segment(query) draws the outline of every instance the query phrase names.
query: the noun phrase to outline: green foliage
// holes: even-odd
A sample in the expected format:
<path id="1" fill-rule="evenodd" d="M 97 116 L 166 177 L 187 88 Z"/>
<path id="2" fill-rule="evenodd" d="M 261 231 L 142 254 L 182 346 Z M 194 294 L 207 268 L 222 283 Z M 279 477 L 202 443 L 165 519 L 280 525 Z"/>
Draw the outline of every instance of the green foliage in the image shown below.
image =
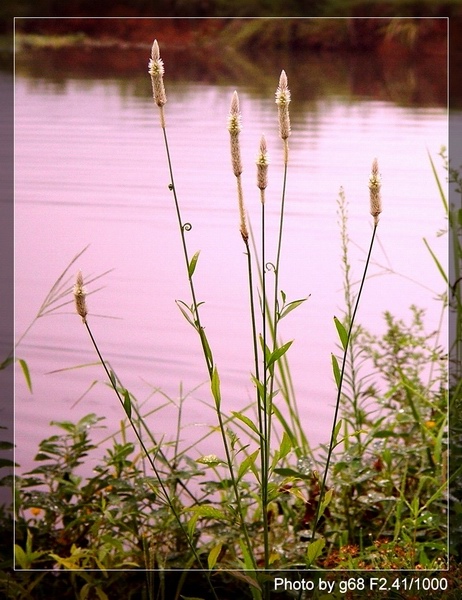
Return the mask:
<path id="1" fill-rule="evenodd" d="M 251 318 L 255 368 L 251 378 L 256 390 L 252 412 L 242 409 L 225 415 L 218 369 L 201 321 L 194 280 L 199 252 L 190 259 L 173 178 L 172 187 L 190 291 L 190 303 L 176 301 L 183 315 L 198 334 L 207 370 L 212 401 L 223 446 L 223 459 L 212 453 L 194 460 L 180 448 L 180 423 L 174 444 L 157 444 L 134 398 L 104 361 L 88 324 L 84 323 L 126 418 L 120 432 L 108 438 L 111 445 L 104 449 L 93 444 L 90 434 L 103 418 L 91 413 L 76 423 L 65 421 L 51 424 L 61 431 L 41 441 L 36 458 L 38 466 L 16 479 L 16 532 L 15 565 L 19 572 L 33 568 L 72 573 L 71 587 L 76 598 L 103 598 L 140 593 L 150 597 L 192 597 L 181 577 L 169 596 L 164 587 L 165 573 L 174 568 L 202 572 L 207 596 L 218 600 L 215 573 L 227 572 L 246 587 L 242 598 L 271 599 L 269 576 L 258 571 L 293 567 L 361 569 L 435 569 L 445 565 L 447 549 L 446 495 L 447 479 L 447 375 L 436 333 L 425 333 L 424 311 L 412 306 L 410 324 L 385 312 L 386 333 L 379 337 L 363 330 L 354 323 L 375 236 L 375 226 L 359 291 L 355 296 L 350 276 L 345 198 L 339 198 L 346 309 L 343 319 L 333 318 L 342 354 L 342 362 L 332 353 L 332 368 L 338 392 L 330 441 L 314 453 L 309 450 L 292 390 L 287 355 L 292 343 L 279 340 L 277 325 L 306 299 L 288 301 L 278 282 L 287 171 L 287 160 L 284 167 L 277 258 L 274 265 L 274 297 L 270 303 L 266 293 L 266 272 L 260 264 L 260 314 L 257 319 L 253 298 L 252 252 L 244 235 L 248 265 Z M 56 283 L 36 317 L 42 316 L 65 293 L 67 268 Z M 160 571 L 159 581 L 150 578 L 134 589 L 124 572 Z M 28 598 L 35 580 L 26 578 L 16 597 Z M 92 476 L 82 477 L 80 468 L 92 458 L 95 464 Z M 288 404 L 288 416 L 273 402 L 279 393 Z M 27 363 L 19 361 L 28 387 L 32 385 Z M 173 172 L 166 132 L 163 126 L 170 176 Z M 131 425 L 134 441 L 127 440 L 126 425 Z M 427 244 L 437 268 L 442 266 Z"/>
<path id="2" fill-rule="evenodd" d="M 447 528 L 445 502 L 447 455 L 447 392 L 444 387 L 446 376 L 442 354 L 433 343 L 437 334 L 426 335 L 423 330 L 422 311 L 411 306 L 412 323 L 408 324 L 386 313 L 387 332 L 379 339 L 363 331 L 358 342 L 361 354 L 370 360 L 375 370 L 374 379 L 379 384 L 370 384 L 362 397 L 361 406 L 356 406 L 348 396 L 344 397 L 341 415 L 344 423 L 344 449 L 335 457 L 332 477 L 335 493 L 324 531 L 330 543 L 355 547 L 359 556 L 355 567 L 362 568 L 379 565 L 373 547 L 406 541 L 414 550 L 389 568 L 414 568 L 419 561 L 423 568 L 430 568 L 447 553 Z M 326 566 L 348 566 L 326 562 Z M 433 374 L 428 380 L 428 372 Z"/>

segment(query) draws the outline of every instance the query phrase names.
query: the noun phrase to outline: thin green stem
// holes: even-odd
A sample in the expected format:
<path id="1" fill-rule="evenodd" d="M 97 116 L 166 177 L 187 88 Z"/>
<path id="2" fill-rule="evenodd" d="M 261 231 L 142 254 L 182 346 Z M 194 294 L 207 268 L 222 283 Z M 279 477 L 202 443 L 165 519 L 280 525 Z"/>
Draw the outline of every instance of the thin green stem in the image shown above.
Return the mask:
<path id="1" fill-rule="evenodd" d="M 320 510 L 324 497 L 327 477 L 335 441 L 335 431 L 337 424 L 339 410 L 342 392 L 342 388 L 349 346 L 354 323 L 367 273 L 378 223 L 374 223 L 371 240 L 363 274 L 358 294 L 355 303 L 349 326 L 346 343 L 344 348 L 342 364 L 338 386 L 338 391 L 329 446 L 318 502 L 315 514 L 311 539 L 313 542 L 315 535 L 318 524 Z"/>
<path id="2" fill-rule="evenodd" d="M 186 241 L 185 232 L 191 229 L 191 223 L 183 223 L 175 185 L 172 164 L 167 136 L 166 128 L 162 127 L 171 182 L 170 188 L 174 196 L 174 201 L 177 218 L 180 231 L 184 258 L 185 260 L 193 307 L 195 322 L 195 326 L 199 334 L 209 376 L 211 379 L 213 371 L 213 359 L 210 352 L 210 348 L 207 342 L 203 328 L 201 324 L 198 304 L 192 275 L 189 270 L 190 262 Z"/>
<path id="3" fill-rule="evenodd" d="M 296 402 L 294 388 L 287 356 L 283 355 L 277 362 L 277 365 L 280 379 L 276 381 L 283 397 L 289 409 L 290 419 L 290 424 L 283 418 L 282 414 L 273 407 L 278 419 L 290 438 L 294 440 L 294 450 L 298 458 L 309 456 L 312 457 L 313 455 L 304 431 Z M 261 300 L 265 303 L 266 319 L 267 324 L 272 340 L 274 337 L 274 322 L 271 316 L 268 298 L 265 297 Z M 263 290 L 263 277 L 262 268 L 257 261 L 257 266 L 260 285 Z M 254 238 L 251 226 L 249 223 L 250 236 L 254 252 L 256 249 L 255 238 Z"/>
<path id="4" fill-rule="evenodd" d="M 262 265 L 263 270 L 262 275 L 262 287 L 261 310 L 262 314 L 263 362 L 263 396 L 260 400 L 264 406 L 259 406 L 260 418 L 263 423 L 263 429 L 260 425 L 260 430 L 263 435 L 261 446 L 261 458 L 262 480 L 261 484 L 262 498 L 262 512 L 264 545 L 264 561 L 265 569 L 269 569 L 269 559 L 270 555 L 269 546 L 268 499 L 269 467 L 269 460 L 270 450 L 268 430 L 269 422 L 268 418 L 267 375 L 268 370 L 267 365 L 266 353 L 267 341 L 266 306 L 266 268 L 265 264 L 266 258 L 265 245 L 265 204 L 263 200 L 261 204 L 261 243 Z"/>
<path id="5" fill-rule="evenodd" d="M 349 238 L 347 228 L 347 204 L 343 189 L 341 187 L 338 204 L 339 208 L 338 212 L 340 220 L 342 260 L 344 275 L 344 295 L 346 307 L 345 314 L 347 327 L 351 323 L 354 305 L 351 279 L 350 275 L 351 267 L 349 260 Z M 355 347 L 354 343 L 356 335 L 352 333 L 349 345 L 349 354 L 350 380 L 349 384 L 350 390 L 349 401 L 351 402 L 355 419 L 355 423 L 361 430 L 361 412 L 359 409 L 359 400 L 360 392 L 357 381 L 357 373 L 355 355 Z M 361 434 L 357 431 L 356 436 L 359 444 L 361 444 Z"/>
<path id="6" fill-rule="evenodd" d="M 84 323 L 93 345 L 100 361 L 104 369 L 113 389 L 128 419 L 138 441 L 144 453 L 152 468 L 163 494 L 166 503 L 172 512 L 181 530 L 184 535 L 197 563 L 202 570 L 203 565 L 195 547 L 191 540 L 189 535 L 184 525 L 161 477 L 156 465 L 147 448 L 142 437 L 131 416 L 127 409 L 118 389 L 115 374 L 110 372 L 97 344 L 87 320 L 85 318 Z M 210 581 L 210 587 L 214 597 L 218 600 L 218 598 Z"/>
<path id="7" fill-rule="evenodd" d="M 199 335 L 210 380 L 212 383 L 214 370 L 214 363 L 211 351 L 203 328 L 201 324 L 198 304 L 192 275 L 190 271 L 190 260 L 186 241 L 185 232 L 191 228 L 190 223 L 183 223 L 174 180 L 173 170 L 166 130 L 165 126 L 162 127 L 171 182 L 170 188 L 173 193 L 176 213 L 181 236 L 183 252 L 187 270 L 190 289 L 193 304 L 192 305 L 195 321 L 195 327 Z M 238 513 L 247 547 L 252 558 L 254 568 L 256 568 L 256 563 L 248 530 L 244 518 L 239 490 L 233 466 L 233 462 L 228 442 L 222 414 L 219 406 L 216 403 L 216 410 L 224 448 L 237 508 Z"/>
<path id="8" fill-rule="evenodd" d="M 278 313 L 278 297 L 279 277 L 280 261 L 282 245 L 286 190 L 288 163 L 285 161 L 281 202 L 279 227 L 277 251 L 275 267 L 274 297 L 273 318 L 273 352 L 277 346 L 277 333 L 279 320 Z M 270 376 L 270 388 L 267 400 L 267 443 L 269 449 L 271 440 L 272 406 L 275 380 L 275 371 Z M 267 457 L 267 471 L 269 471 L 269 457 Z"/>

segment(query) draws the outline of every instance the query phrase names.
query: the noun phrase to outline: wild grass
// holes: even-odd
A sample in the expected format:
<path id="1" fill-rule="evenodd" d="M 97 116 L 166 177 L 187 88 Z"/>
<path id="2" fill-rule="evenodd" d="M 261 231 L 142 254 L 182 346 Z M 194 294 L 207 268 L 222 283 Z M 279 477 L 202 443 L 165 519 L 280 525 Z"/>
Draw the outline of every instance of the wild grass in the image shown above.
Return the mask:
<path id="1" fill-rule="evenodd" d="M 71 588 L 79 598 L 109 598 L 125 589 L 125 597 L 222 599 L 236 597 L 268 600 L 273 597 L 275 572 L 291 568 L 310 575 L 323 569 L 414 569 L 438 571 L 448 565 L 447 486 L 459 476 L 459 469 L 448 473 L 448 393 L 445 351 L 435 333 L 426 333 L 423 310 L 412 306 L 408 323 L 385 313 L 386 333 L 381 337 L 373 336 L 356 323 L 382 207 L 378 163 L 374 159 L 369 180 L 370 212 L 374 221 L 365 264 L 356 287 L 348 250 L 348 205 L 342 189 L 337 199 L 346 310 L 341 318 L 332 317 L 340 345 L 332 354 L 332 368 L 337 390 L 330 440 L 313 451 L 307 441 L 307 428 L 299 415 L 288 362 L 291 344 L 280 339 L 278 324 L 307 299 L 290 300 L 279 286 L 283 240 L 287 180 L 290 175 L 290 94 L 286 72 L 282 71 L 275 94 L 283 167 L 276 258 L 268 262 L 265 212 L 268 160 L 265 140 L 261 138 L 257 154 L 256 179 L 261 208 L 261 248 L 256 249 L 245 207 L 239 139 L 241 118 L 238 93 L 233 93 L 228 121 L 232 170 L 236 179 L 238 224 L 246 256 L 249 314 L 252 332 L 254 405 L 227 414 L 217 365 L 206 332 L 194 278 L 201 254 L 189 251 L 187 233 L 191 225 L 183 219 L 168 136 L 164 66 L 158 44 L 154 41 L 149 68 L 168 165 L 168 183 L 176 215 L 190 297 L 176 303 L 189 326 L 195 330 L 208 378 L 211 410 L 215 412 L 224 455 L 207 454 L 194 461 L 180 440 L 184 396 L 179 396 L 177 438 L 167 443 L 156 438 L 149 427 L 150 412 L 122 384 L 93 335 L 86 298 L 91 281 L 79 273 L 73 291 L 75 305 L 122 411 L 121 427 L 102 442 L 106 452 L 91 477 L 78 476 L 78 468 L 96 448 L 90 435 L 105 419 L 92 412 L 75 424 L 69 421 L 53 423 L 59 432 L 43 440 L 35 459 L 39 466 L 17 478 L 15 564 L 18 569 L 46 569 L 72 572 Z M 65 277 L 75 258 L 54 285 L 38 316 L 71 291 Z M 23 580 L 9 597 L 28 598 L 32 587 L 39 584 L 43 574 Z M 457 280 L 452 285 L 454 307 L 460 317 Z M 136 585 L 129 572 L 147 571 Z M 277 394 L 285 400 L 285 410 L 273 403 Z M 185 573 L 174 580 L 169 575 L 175 568 Z M 128 428 L 134 432 L 135 441 L 129 441 Z M 454 250 L 460 260 L 460 247 L 455 242 Z M 194 571 L 193 590 L 187 582 Z M 458 337 L 451 351 L 461 346 Z"/>

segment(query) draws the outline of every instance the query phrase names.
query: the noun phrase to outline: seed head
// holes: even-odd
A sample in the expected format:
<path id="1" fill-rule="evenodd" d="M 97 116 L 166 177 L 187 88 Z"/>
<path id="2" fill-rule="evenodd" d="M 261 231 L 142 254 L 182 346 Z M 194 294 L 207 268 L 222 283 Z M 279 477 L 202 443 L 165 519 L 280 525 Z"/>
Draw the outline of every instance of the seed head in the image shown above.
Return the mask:
<path id="1" fill-rule="evenodd" d="M 80 270 L 77 275 L 76 282 L 73 290 L 76 308 L 77 313 L 81 316 L 82 322 L 86 323 L 86 317 L 88 313 L 86 302 L 86 298 L 87 292 L 83 284 L 83 276 Z"/>
<path id="2" fill-rule="evenodd" d="M 163 80 L 164 70 L 164 65 L 163 61 L 160 57 L 160 53 L 157 40 L 154 40 L 148 65 L 148 71 L 151 77 L 154 101 L 160 108 L 164 106 L 167 101 Z"/>
<path id="3" fill-rule="evenodd" d="M 230 134 L 231 152 L 231 159 L 233 171 L 237 181 L 238 201 L 240 224 L 240 231 L 243 239 L 246 243 L 249 237 L 248 233 L 246 214 L 243 197 L 241 175 L 243 170 L 242 165 L 240 149 L 239 136 L 241 129 L 241 117 L 239 107 L 239 100 L 237 92 L 234 91 L 231 102 L 230 111 L 228 119 L 228 130 Z"/>
<path id="4" fill-rule="evenodd" d="M 374 219 L 374 225 L 378 225 L 379 216 L 382 211 L 382 204 L 380 191 L 381 187 L 381 177 L 379 173 L 378 167 L 378 163 L 377 159 L 374 159 L 368 185 L 370 192 L 370 212 Z"/>
<path id="5" fill-rule="evenodd" d="M 231 158 L 234 175 L 237 177 L 242 173 L 242 166 L 239 139 L 239 134 L 241 130 L 241 117 L 239 107 L 239 101 L 237 92 L 234 91 L 232 98 L 229 116 L 228 119 L 228 130 L 230 134 L 231 150 Z"/>
<path id="6" fill-rule="evenodd" d="M 263 135 L 260 142 L 260 151 L 256 162 L 257 168 L 257 184 L 258 188 L 262 191 L 267 187 L 268 181 L 267 170 L 268 172 L 268 162 L 266 141 Z M 264 197 L 262 194 L 262 202 L 264 202 Z"/>
<path id="7" fill-rule="evenodd" d="M 279 120 L 279 130 L 281 138 L 285 141 L 289 136 L 291 131 L 290 124 L 289 110 L 288 107 L 291 100 L 291 96 L 285 71 L 282 70 L 279 81 L 279 85 L 275 94 L 276 98 L 275 102 L 278 106 Z"/>
<path id="8" fill-rule="evenodd" d="M 231 136 L 236 136 L 240 133 L 241 129 L 241 117 L 239 105 L 239 100 L 238 96 L 237 91 L 234 91 L 231 102 L 230 111 L 228 119 L 228 130 Z"/>

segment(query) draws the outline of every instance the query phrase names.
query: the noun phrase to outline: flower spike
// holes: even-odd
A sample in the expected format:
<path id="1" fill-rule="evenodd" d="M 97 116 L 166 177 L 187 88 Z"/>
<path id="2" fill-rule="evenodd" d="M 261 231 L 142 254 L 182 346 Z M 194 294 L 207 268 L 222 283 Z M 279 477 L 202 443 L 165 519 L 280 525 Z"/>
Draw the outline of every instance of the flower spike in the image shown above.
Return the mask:
<path id="1" fill-rule="evenodd" d="M 374 225 L 377 225 L 379 220 L 379 216 L 382 211 L 382 203 L 380 189 L 381 191 L 381 179 L 378 168 L 378 162 L 376 158 L 375 158 L 372 165 L 372 169 L 371 174 L 369 178 L 369 182 L 368 186 L 370 191 L 370 212 L 374 219 Z"/>

